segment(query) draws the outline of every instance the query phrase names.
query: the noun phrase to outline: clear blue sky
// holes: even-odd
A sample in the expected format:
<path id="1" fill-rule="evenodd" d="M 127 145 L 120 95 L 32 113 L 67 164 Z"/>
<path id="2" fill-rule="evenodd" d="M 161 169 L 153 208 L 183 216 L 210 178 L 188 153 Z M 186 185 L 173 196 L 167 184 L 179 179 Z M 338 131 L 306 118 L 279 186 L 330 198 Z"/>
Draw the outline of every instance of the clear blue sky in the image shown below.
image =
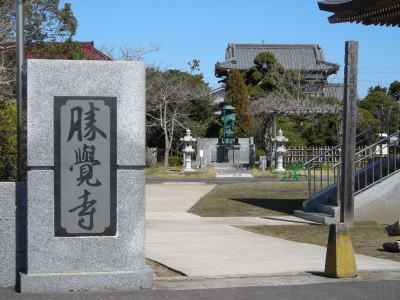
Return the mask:
<path id="1" fill-rule="evenodd" d="M 214 75 L 214 66 L 217 61 L 223 61 L 227 43 L 259 43 L 263 40 L 267 43 L 301 43 L 320 44 L 325 52 L 326 60 L 341 64 L 341 70 L 335 79 L 343 80 L 344 43 L 347 39 L 360 41 L 359 74 L 359 95 L 364 97 L 369 86 L 378 85 L 388 86 L 394 80 L 400 80 L 400 28 L 367 26 L 356 24 L 329 24 L 327 18 L 331 14 L 319 10 L 316 0 L 156 0 L 139 1 L 125 0 L 68 0 L 61 3 L 70 2 L 79 23 L 78 33 L 75 39 L 81 41 L 94 41 L 97 48 L 105 45 L 117 47 L 121 46 L 144 47 L 153 42 L 159 43 L 160 51 L 146 57 L 144 62 L 161 64 L 165 67 L 187 70 L 187 62 L 195 58 L 201 61 L 200 67 L 206 81 L 214 88 L 219 86 L 218 80 Z"/>

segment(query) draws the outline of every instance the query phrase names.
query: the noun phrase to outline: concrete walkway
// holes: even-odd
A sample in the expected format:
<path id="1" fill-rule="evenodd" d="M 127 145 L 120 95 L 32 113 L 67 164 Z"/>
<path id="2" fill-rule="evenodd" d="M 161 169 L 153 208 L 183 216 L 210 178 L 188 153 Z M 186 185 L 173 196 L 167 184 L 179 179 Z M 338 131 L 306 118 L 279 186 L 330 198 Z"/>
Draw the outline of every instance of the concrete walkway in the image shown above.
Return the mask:
<path id="1" fill-rule="evenodd" d="M 289 274 L 307 272 L 321 272 L 324 268 L 326 249 L 320 246 L 289 241 L 277 238 L 259 235 L 230 226 L 231 225 L 255 225 L 259 224 L 274 225 L 305 225 L 306 221 L 294 217 L 264 218 L 203 218 L 186 212 L 201 198 L 215 186 L 200 183 L 190 184 L 169 183 L 167 184 L 152 184 L 146 185 L 146 257 L 164 264 L 189 276 L 224 277 L 269 275 L 276 274 Z M 400 263 L 361 255 L 357 255 L 357 263 L 359 271 L 400 270 Z"/>

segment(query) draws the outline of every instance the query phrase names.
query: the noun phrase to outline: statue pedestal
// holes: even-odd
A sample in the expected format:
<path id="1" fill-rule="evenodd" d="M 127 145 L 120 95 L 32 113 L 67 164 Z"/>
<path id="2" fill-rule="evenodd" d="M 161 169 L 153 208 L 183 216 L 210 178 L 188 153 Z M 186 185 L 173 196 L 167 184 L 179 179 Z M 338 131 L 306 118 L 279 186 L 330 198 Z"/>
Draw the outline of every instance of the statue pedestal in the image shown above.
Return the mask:
<path id="1" fill-rule="evenodd" d="M 184 142 L 183 157 L 183 161 L 184 159 L 183 165 L 184 169 L 180 172 L 195 172 L 195 171 L 191 166 L 191 156 L 193 152 L 194 154 L 194 150 L 192 146 L 196 139 L 191 136 L 191 132 L 189 128 L 186 131 L 186 137 L 179 139 Z"/>
<path id="2" fill-rule="evenodd" d="M 191 155 L 189 154 L 185 154 L 184 157 L 184 169 L 180 172 L 195 172 L 195 171 L 191 166 Z"/>
<path id="3" fill-rule="evenodd" d="M 283 156 L 284 152 L 280 152 L 278 147 L 277 156 L 278 156 L 277 161 L 277 168 L 272 172 L 286 172 L 286 171 L 283 167 Z M 283 150 L 282 148 L 281 150 Z"/>
<path id="4" fill-rule="evenodd" d="M 283 156 L 286 152 L 286 149 L 284 145 L 288 140 L 287 138 L 283 136 L 283 133 L 281 129 L 278 132 L 278 136 L 272 139 L 272 141 L 277 143 L 277 147 L 275 153 L 277 157 L 277 167 L 273 172 L 283 172 L 287 171 L 283 168 Z"/>

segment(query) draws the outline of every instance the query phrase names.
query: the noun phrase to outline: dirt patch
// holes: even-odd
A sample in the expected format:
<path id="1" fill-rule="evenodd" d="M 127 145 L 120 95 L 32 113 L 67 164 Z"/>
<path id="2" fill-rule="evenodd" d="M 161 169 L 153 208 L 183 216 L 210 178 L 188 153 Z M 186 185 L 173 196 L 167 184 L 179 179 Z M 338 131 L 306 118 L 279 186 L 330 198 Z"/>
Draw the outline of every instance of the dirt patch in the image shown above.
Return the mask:
<path id="1" fill-rule="evenodd" d="M 162 264 L 147 258 L 146 259 L 146 264 L 153 269 L 154 275 L 156 277 L 165 277 L 182 276 L 186 276 L 184 273 L 174 270 Z"/>

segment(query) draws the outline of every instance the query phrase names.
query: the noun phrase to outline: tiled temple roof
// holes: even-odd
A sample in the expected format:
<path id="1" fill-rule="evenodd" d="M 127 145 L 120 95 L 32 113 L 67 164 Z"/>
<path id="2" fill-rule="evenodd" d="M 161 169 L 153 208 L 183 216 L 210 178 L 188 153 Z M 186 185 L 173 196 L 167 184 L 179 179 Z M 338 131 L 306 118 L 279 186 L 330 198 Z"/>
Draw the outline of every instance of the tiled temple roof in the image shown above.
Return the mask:
<path id="1" fill-rule="evenodd" d="M 320 9 L 326 11 L 334 13 L 334 15 L 330 16 L 328 19 L 330 23 L 352 22 L 361 23 L 365 25 L 377 25 L 396 26 L 400 26 L 400 0 L 326 0 L 324 1 L 319 1 L 318 4 Z"/>
<path id="2" fill-rule="evenodd" d="M 324 96 L 327 97 L 335 97 L 341 100 L 344 98 L 344 84 L 342 83 L 328 83 L 325 87 L 325 91 Z"/>
<path id="3" fill-rule="evenodd" d="M 228 47 L 226 51 L 226 61 L 217 63 L 215 67 L 217 76 L 224 76 L 227 70 L 234 69 L 244 70 L 254 66 L 254 59 L 259 53 L 266 52 L 272 53 L 277 59 L 279 63 L 283 65 L 286 69 L 302 71 L 303 72 L 323 72 L 327 75 L 336 73 L 340 66 L 337 64 L 325 61 L 323 50 L 319 45 L 313 44 L 228 44 Z"/>

